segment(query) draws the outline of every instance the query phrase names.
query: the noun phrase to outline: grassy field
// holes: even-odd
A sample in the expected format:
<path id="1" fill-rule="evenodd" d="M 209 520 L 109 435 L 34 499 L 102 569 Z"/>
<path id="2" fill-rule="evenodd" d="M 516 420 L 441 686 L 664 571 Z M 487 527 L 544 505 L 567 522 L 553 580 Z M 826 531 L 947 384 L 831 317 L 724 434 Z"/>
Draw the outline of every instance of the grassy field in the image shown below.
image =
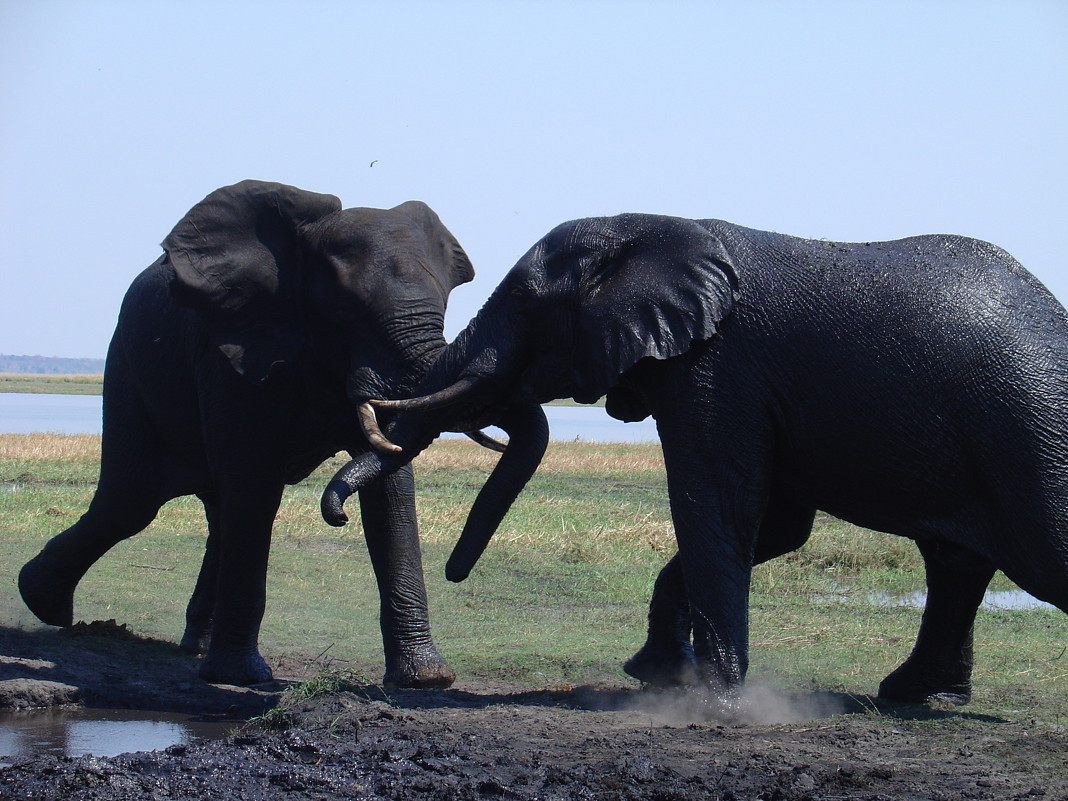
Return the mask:
<path id="1" fill-rule="evenodd" d="M 85 395 L 100 395 L 102 388 L 102 375 L 74 375 L 11 373 L 0 373 L 0 393 L 70 394 Z"/>
<path id="2" fill-rule="evenodd" d="M 543 686 L 623 678 L 619 666 L 643 640 L 647 601 L 656 573 L 675 550 L 657 445 L 552 443 L 544 463 L 469 580 L 459 585 L 445 582 L 442 567 L 471 502 L 496 457 L 461 439 L 436 443 L 416 462 L 421 526 L 433 623 L 439 648 L 462 676 Z M 751 597 L 752 674 L 789 688 L 819 688 L 861 695 L 874 693 L 881 678 L 907 655 L 915 636 L 921 611 L 872 601 L 871 592 L 902 594 L 923 588 L 922 565 L 910 541 L 868 532 L 822 515 L 810 543 L 802 550 L 758 568 Z M 326 477 L 341 463 L 335 460 L 286 493 L 276 526 L 262 643 L 265 653 L 322 654 L 378 672 L 381 658 L 374 583 L 358 523 L 332 530 L 319 518 L 318 498 Z M 0 508 L 4 529 L 0 625 L 33 622 L 18 598 L 13 577 L 49 537 L 76 521 L 91 497 L 97 472 L 99 436 L 0 435 Z M 93 568 L 78 589 L 76 617 L 87 620 L 114 618 L 144 635 L 177 639 L 203 548 L 203 514 L 194 498 L 170 502 L 148 531 L 119 545 Z M 1068 725 L 1068 619 L 1058 610 L 980 612 L 976 628 L 975 698 L 968 711 L 980 714 L 1025 709 L 1037 718 Z"/>

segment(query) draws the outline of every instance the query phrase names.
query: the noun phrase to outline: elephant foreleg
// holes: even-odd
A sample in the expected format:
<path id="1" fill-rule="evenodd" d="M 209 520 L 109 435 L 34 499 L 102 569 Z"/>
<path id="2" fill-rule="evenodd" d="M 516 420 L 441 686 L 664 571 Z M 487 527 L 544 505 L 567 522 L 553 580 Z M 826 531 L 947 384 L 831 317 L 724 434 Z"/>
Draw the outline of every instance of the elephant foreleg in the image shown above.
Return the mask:
<path id="1" fill-rule="evenodd" d="M 414 479 L 411 466 L 407 465 L 360 491 L 361 520 L 380 595 L 380 619 L 386 667 L 383 684 L 401 687 L 448 687 L 455 680 L 455 674 L 436 649 L 431 636 L 416 517 Z"/>
<path id="2" fill-rule="evenodd" d="M 715 693 L 719 704 L 731 709 L 737 705 L 748 666 L 748 595 L 757 536 L 768 493 L 762 485 L 763 473 L 755 466 L 717 460 L 695 442 L 692 428 L 669 426 L 658 420 L 667 470 L 669 499 L 693 626 L 693 643 L 698 683 Z M 752 448 L 749 453 L 760 453 L 762 449 Z"/>
<path id="3" fill-rule="evenodd" d="M 917 542 L 925 563 L 928 596 L 915 646 L 907 660 L 883 680 L 879 689 L 879 697 L 920 703 L 936 700 L 962 705 L 971 700 L 972 636 L 975 615 L 996 568 L 980 556 L 955 544 L 927 540 Z"/>
<path id="4" fill-rule="evenodd" d="M 663 685 L 690 683 L 694 678 L 694 656 L 690 639 L 692 625 L 681 565 L 676 554 L 664 567 L 655 582 L 649 608 L 647 638 L 645 644 L 624 666 L 624 672 L 645 683 Z M 800 548 L 807 540 L 811 532 L 815 510 L 779 499 L 773 499 L 769 504 L 760 527 L 753 562 L 758 564 Z"/>

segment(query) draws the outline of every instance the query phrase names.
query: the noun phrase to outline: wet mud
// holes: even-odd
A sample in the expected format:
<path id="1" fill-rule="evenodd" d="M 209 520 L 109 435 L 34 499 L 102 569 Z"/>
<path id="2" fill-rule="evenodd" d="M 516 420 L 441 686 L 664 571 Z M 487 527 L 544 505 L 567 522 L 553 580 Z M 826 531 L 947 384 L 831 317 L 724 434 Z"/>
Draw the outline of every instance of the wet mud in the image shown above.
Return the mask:
<path id="1" fill-rule="evenodd" d="M 462 681 L 447 691 L 386 691 L 372 684 L 352 686 L 239 726 L 226 737 L 114 757 L 45 755 L 16 758 L 0 772 L 0 799 L 196 799 L 208 797 L 258 799 L 761 799 L 780 801 L 847 799 L 1068 799 L 1068 728 L 911 705 L 896 705 L 832 693 L 778 694 L 775 713 L 761 712 L 745 723 L 700 719 L 684 697 L 645 692 L 633 685 L 527 688 Z M 0 629 L 0 702 L 11 708 L 49 702 L 251 717 L 273 707 L 289 680 L 306 678 L 319 667 L 296 659 L 273 666 L 282 679 L 269 686 L 250 689 L 206 685 L 195 678 L 195 662 L 168 643 L 124 638 L 121 628 L 105 625 L 79 636 Z"/>

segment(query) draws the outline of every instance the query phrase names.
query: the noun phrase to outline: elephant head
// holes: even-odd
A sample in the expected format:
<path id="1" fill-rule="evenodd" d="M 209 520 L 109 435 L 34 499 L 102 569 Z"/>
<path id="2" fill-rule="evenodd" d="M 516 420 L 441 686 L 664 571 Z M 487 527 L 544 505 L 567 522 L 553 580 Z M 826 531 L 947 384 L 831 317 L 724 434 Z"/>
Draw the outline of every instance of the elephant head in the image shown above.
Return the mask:
<path id="1" fill-rule="evenodd" d="M 341 505 L 348 494 L 411 459 L 443 430 L 464 430 L 495 423 L 511 434 L 507 451 L 482 489 L 446 569 L 451 581 L 467 577 L 510 505 L 539 464 L 548 432 L 539 404 L 561 397 L 589 404 L 606 395 L 608 413 L 625 420 L 639 420 L 650 414 L 645 400 L 620 385 L 622 376 L 643 359 L 667 359 L 685 353 L 695 342 L 711 338 L 736 301 L 738 279 L 732 258 L 709 224 L 670 217 L 626 213 L 617 217 L 582 219 L 560 225 L 531 248 L 511 270 L 469 326 L 448 346 L 420 388 L 421 398 L 372 404 L 399 412 L 389 436 L 399 451 L 367 454 L 344 466 L 323 495 L 323 516 L 335 526 L 345 521 Z"/>
<path id="2" fill-rule="evenodd" d="M 266 381 L 273 371 L 307 358 L 324 368 L 354 402 L 411 390 L 444 346 L 443 321 L 448 294 L 456 286 L 473 279 L 473 269 L 461 246 L 429 207 L 414 200 L 389 209 L 342 208 L 338 198 L 275 183 L 245 181 L 214 191 L 189 211 L 162 243 L 175 274 L 172 290 L 178 300 L 200 312 L 207 322 L 208 336 L 237 372 L 253 383 Z"/>

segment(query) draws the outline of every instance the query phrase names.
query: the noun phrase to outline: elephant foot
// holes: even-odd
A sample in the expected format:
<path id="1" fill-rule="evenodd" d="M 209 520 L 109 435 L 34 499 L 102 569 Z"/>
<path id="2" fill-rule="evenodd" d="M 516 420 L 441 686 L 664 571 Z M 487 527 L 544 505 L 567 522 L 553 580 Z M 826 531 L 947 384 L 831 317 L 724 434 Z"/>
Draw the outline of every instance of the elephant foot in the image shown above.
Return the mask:
<path id="1" fill-rule="evenodd" d="M 252 652 L 208 653 L 203 660 L 199 669 L 200 678 L 209 683 L 243 686 L 254 685 L 271 681 L 273 677 L 272 671 L 257 651 Z"/>
<path id="2" fill-rule="evenodd" d="M 674 643 L 664 646 L 657 646 L 647 643 L 623 665 L 624 672 L 641 682 L 648 685 L 668 687 L 694 684 L 697 679 L 697 666 L 692 646 L 688 643 Z"/>
<path id="3" fill-rule="evenodd" d="M 432 646 L 417 654 L 404 657 L 387 659 L 386 671 L 383 680 L 383 687 L 426 689 L 443 689 L 452 685 L 456 677 L 454 671 Z"/>
<path id="4" fill-rule="evenodd" d="M 39 555 L 25 564 L 19 574 L 18 583 L 20 593 L 26 605 L 37 618 L 47 625 L 66 627 L 73 624 L 73 599 L 76 582 L 64 581 L 43 562 L 43 553 Z"/>
<path id="5" fill-rule="evenodd" d="M 179 645 L 180 650 L 188 654 L 196 656 L 206 654 L 210 651 L 211 633 L 211 629 L 210 624 L 206 626 L 187 626 Z"/>
<path id="6" fill-rule="evenodd" d="M 969 703 L 971 695 L 971 683 L 968 677 L 940 675 L 938 671 L 924 671 L 912 666 L 907 662 L 890 674 L 881 682 L 878 693 L 878 697 L 889 700 L 913 703 L 937 703 L 961 706 Z"/>

